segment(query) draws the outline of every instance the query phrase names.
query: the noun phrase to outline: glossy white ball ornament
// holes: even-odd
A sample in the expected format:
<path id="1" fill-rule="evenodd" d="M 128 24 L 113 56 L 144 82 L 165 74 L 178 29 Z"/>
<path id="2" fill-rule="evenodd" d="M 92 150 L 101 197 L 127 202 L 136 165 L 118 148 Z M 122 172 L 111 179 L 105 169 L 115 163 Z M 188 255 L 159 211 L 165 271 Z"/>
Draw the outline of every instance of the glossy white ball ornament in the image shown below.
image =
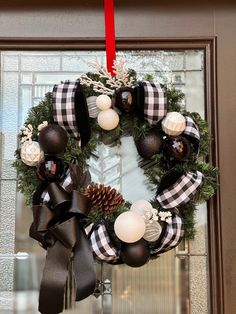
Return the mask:
<path id="1" fill-rule="evenodd" d="M 114 230 L 117 237 L 122 241 L 128 243 L 133 243 L 141 239 L 143 236 L 145 232 L 145 223 L 141 216 L 131 211 L 127 211 L 119 215 L 115 221 L 114 226 Z"/>
<path id="2" fill-rule="evenodd" d="M 146 241 L 151 242 L 157 241 L 160 236 L 162 231 L 162 228 L 160 224 L 156 221 L 151 221 L 146 224 L 146 227 L 145 232 L 143 237 Z"/>
<path id="3" fill-rule="evenodd" d="M 185 117 L 181 114 L 177 112 L 168 112 L 166 116 L 162 121 L 162 128 L 164 132 L 168 135 L 173 136 L 177 136 L 179 135 L 185 130 L 186 126 L 186 122 Z"/>
<path id="4" fill-rule="evenodd" d="M 148 201 L 144 200 L 136 200 L 131 206 L 130 210 L 140 215 L 141 216 L 145 216 L 145 218 L 150 219 L 152 215 L 152 206 Z"/>
<path id="5" fill-rule="evenodd" d="M 39 162 L 39 161 L 43 159 L 44 154 L 43 153 L 38 142 L 34 141 L 28 142 L 30 141 L 25 141 L 21 147 L 21 151 L 20 154 L 22 162 L 29 166 L 36 166 Z"/>
<path id="6" fill-rule="evenodd" d="M 101 110 L 106 110 L 110 108 L 111 106 L 111 98 L 109 96 L 105 95 L 99 95 L 96 100 L 96 106 Z"/>
<path id="7" fill-rule="evenodd" d="M 89 117 L 93 118 L 97 118 L 98 115 L 100 111 L 96 104 L 96 102 L 97 96 L 90 96 L 86 98 L 87 102 L 88 109 L 89 115 Z"/>
<path id="8" fill-rule="evenodd" d="M 108 131 L 114 129 L 118 126 L 119 122 L 119 116 L 115 110 L 111 109 L 106 109 L 108 110 L 101 111 L 98 115 L 97 119 L 99 126 L 103 129 Z"/>

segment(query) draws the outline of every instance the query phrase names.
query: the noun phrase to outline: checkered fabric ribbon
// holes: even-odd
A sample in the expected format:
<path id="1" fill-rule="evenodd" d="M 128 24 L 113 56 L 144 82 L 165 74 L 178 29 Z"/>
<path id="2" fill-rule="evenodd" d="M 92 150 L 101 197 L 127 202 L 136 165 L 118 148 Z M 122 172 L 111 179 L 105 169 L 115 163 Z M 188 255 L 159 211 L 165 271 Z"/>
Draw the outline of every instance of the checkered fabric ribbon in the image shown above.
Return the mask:
<path id="1" fill-rule="evenodd" d="M 166 92 L 164 88 L 159 83 L 155 83 L 148 81 L 147 81 L 142 82 L 142 83 L 144 90 L 144 117 L 150 125 L 155 125 L 166 115 L 167 111 L 167 101 Z"/>
<path id="2" fill-rule="evenodd" d="M 75 93 L 79 83 L 78 79 L 76 82 L 71 82 L 67 81 L 58 85 L 55 85 L 53 89 L 53 113 L 54 121 L 57 123 L 67 131 L 69 135 L 72 135 L 75 139 L 80 140 L 80 135 L 77 127 L 75 111 Z"/>
<path id="3" fill-rule="evenodd" d="M 118 260 L 119 257 L 118 252 L 114 245 L 112 243 L 109 236 L 104 223 L 101 223 L 95 227 L 90 234 L 90 240 L 92 248 L 93 253 L 97 259 L 104 261 L 113 261 Z M 90 226 L 86 227 L 90 229 Z M 86 234 L 88 231 L 85 230 Z"/>
<path id="4" fill-rule="evenodd" d="M 164 233 L 162 237 L 158 240 L 157 245 L 154 249 L 152 249 L 150 253 L 152 254 L 156 254 L 156 253 L 160 254 L 168 251 L 174 248 L 179 244 L 182 239 L 184 234 L 183 221 L 181 217 L 175 213 L 172 213 L 172 222 L 168 223 L 166 223 L 166 228 Z"/>
<path id="5" fill-rule="evenodd" d="M 173 185 L 168 188 L 164 190 L 157 196 L 157 200 L 163 208 L 168 209 L 175 208 L 173 207 L 178 207 L 179 205 L 187 203 L 197 192 L 198 187 L 202 184 L 203 178 L 203 174 L 198 171 L 194 172 L 188 172 L 188 173 L 181 176 Z"/>
<path id="6" fill-rule="evenodd" d="M 186 123 L 186 127 L 183 133 L 184 134 L 185 134 L 192 137 L 197 138 L 195 139 L 200 140 L 200 135 L 198 127 L 194 121 L 193 120 L 193 119 L 187 116 L 185 116 Z"/>
<path id="7" fill-rule="evenodd" d="M 69 169 L 68 169 L 66 173 L 65 179 L 59 184 L 66 190 L 67 190 L 68 186 L 72 184 L 72 180 Z M 50 197 L 47 191 L 46 190 L 42 192 L 41 196 L 40 203 L 44 204 L 48 204 L 46 203 L 50 202 Z"/>

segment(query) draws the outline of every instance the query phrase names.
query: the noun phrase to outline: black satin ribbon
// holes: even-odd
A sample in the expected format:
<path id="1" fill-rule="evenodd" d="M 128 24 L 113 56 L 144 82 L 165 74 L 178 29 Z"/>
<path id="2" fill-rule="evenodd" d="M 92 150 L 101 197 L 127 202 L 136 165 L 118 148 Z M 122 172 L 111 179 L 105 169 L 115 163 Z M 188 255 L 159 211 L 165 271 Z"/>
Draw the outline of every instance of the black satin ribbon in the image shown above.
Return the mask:
<path id="1" fill-rule="evenodd" d="M 90 208 L 88 200 L 85 196 L 76 191 L 72 191 L 72 199 L 69 208 L 63 208 L 62 204 L 54 203 L 52 209 L 45 205 L 33 205 L 33 212 L 34 220 L 30 229 L 30 236 L 40 242 L 47 251 L 46 260 L 40 289 L 39 300 L 39 311 L 43 314 L 55 314 L 63 312 L 63 305 L 66 281 L 68 276 L 68 268 L 72 257 L 74 264 L 74 274 L 76 285 L 76 301 L 82 300 L 90 295 L 94 292 L 96 281 L 96 275 L 91 247 L 88 239 L 81 225 L 81 221 L 87 214 Z M 52 190 L 55 191 L 55 183 L 52 183 L 53 187 Z M 49 184 L 48 190 L 51 188 Z M 61 210 L 60 214 L 58 208 Z M 58 199 L 56 196 L 54 199 Z"/>

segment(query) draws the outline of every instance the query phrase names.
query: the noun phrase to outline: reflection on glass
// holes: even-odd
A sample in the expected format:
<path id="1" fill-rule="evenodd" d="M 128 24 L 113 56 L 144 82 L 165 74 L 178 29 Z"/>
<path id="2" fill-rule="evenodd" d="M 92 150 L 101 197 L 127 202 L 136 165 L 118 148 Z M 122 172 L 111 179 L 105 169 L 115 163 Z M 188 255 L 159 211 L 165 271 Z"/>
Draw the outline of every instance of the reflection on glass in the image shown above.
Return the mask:
<path id="1" fill-rule="evenodd" d="M 31 106 L 37 105 L 47 92 L 52 90 L 53 85 L 63 80 L 73 80 L 78 78 L 81 73 L 89 70 L 88 64 L 96 58 L 105 65 L 105 52 L 74 51 L 28 52 L 7 51 L 1 53 L 1 85 L 2 89 L 0 111 L 0 194 L 0 311 L 5 310 L 11 311 L 14 307 L 20 309 L 24 314 L 28 309 L 30 313 L 37 313 L 37 291 L 45 252 L 32 240 L 28 236 L 28 230 L 32 219 L 30 210 L 25 207 L 22 196 L 16 193 L 16 174 L 11 164 L 14 159 L 14 152 L 17 146 L 17 134 Z M 152 314 L 161 313 L 173 314 L 180 313 L 208 313 L 207 294 L 207 247 L 206 243 L 207 235 L 206 229 L 207 223 L 206 207 L 202 205 L 196 215 L 197 225 L 197 233 L 195 241 L 191 241 L 189 245 L 182 243 L 177 250 L 164 255 L 138 270 L 122 266 L 111 267 L 107 265 L 97 271 L 102 285 L 99 289 L 110 293 L 97 294 L 97 299 L 93 296 L 76 305 L 81 313 L 111 313 L 130 314 L 135 312 Z M 173 86 L 186 94 L 183 104 L 188 111 L 197 111 L 204 117 L 204 55 L 202 50 L 188 50 L 184 51 L 122 51 L 117 54 L 127 59 L 127 65 L 137 71 L 138 79 L 144 80 L 148 72 L 154 79 Z M 97 148 L 100 160 L 90 160 L 92 175 L 95 181 L 110 184 L 121 190 L 125 198 L 132 202 L 138 198 L 151 199 L 155 194 L 147 186 L 141 169 L 137 167 L 138 161 L 137 152 L 131 137 L 122 138 L 121 145 L 111 147 L 100 143 Z M 28 252 L 28 255 L 13 256 L 13 252 Z M 18 294 L 12 294 L 8 290 L 16 290 Z M 112 296 L 110 291 L 111 286 L 112 281 Z"/>

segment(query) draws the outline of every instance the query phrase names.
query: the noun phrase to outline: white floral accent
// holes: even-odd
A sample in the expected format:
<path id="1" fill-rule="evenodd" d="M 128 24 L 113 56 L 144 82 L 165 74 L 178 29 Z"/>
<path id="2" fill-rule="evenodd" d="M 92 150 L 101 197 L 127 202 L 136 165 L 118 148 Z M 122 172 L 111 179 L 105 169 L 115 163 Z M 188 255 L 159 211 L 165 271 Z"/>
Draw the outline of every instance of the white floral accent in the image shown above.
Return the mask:
<path id="1" fill-rule="evenodd" d="M 145 212 L 145 214 L 141 216 L 145 221 L 151 220 L 150 219 L 150 214 L 147 212 Z"/>
<path id="2" fill-rule="evenodd" d="M 159 219 L 158 214 L 158 210 L 154 208 L 152 210 L 152 220 L 154 221 L 158 221 Z"/>
<path id="3" fill-rule="evenodd" d="M 172 215 L 170 211 L 165 211 L 167 212 L 161 211 L 159 213 L 160 220 L 163 221 L 168 222 L 166 223 L 171 223 L 172 221 Z"/>
<path id="4" fill-rule="evenodd" d="M 151 223 L 156 222 L 160 219 L 161 221 L 165 221 L 167 223 L 171 223 L 172 221 L 172 213 L 169 211 L 162 211 L 158 212 L 158 210 L 154 208 L 153 207 L 150 213 L 150 210 L 146 210 L 145 213 L 142 217 L 144 220 L 146 224 L 153 224 Z"/>
<path id="5" fill-rule="evenodd" d="M 106 71 L 108 70 L 96 60 L 96 61 L 97 62 L 89 64 L 94 68 L 96 74 L 98 75 L 100 79 L 105 79 L 105 84 L 100 81 L 97 81 L 92 79 L 87 76 L 87 74 L 82 74 L 80 78 L 80 83 L 83 85 L 90 86 L 92 85 L 94 91 L 102 94 L 109 95 L 113 95 L 116 89 L 117 89 L 124 86 L 131 87 L 132 87 L 134 83 L 134 79 L 133 78 L 129 76 L 129 69 L 124 67 L 124 65 L 126 61 L 123 57 L 118 60 L 114 60 L 114 64 L 113 67 L 115 76 L 112 76 L 110 72 Z"/>
<path id="6" fill-rule="evenodd" d="M 169 218 L 165 218 L 167 219 L 165 220 L 167 224 L 168 222 L 168 224 L 172 223 L 172 217 L 167 217 Z"/>
<path id="7" fill-rule="evenodd" d="M 159 220 L 158 211 L 157 209 L 153 208 L 152 208 L 151 212 L 150 210 L 146 210 L 146 212 L 144 216 L 143 215 L 143 219 L 147 222 L 146 223 L 152 224 L 154 221 L 158 221 Z"/>
<path id="8" fill-rule="evenodd" d="M 21 132 L 22 136 L 20 141 L 22 144 L 26 142 L 26 141 L 30 143 L 32 143 L 33 130 L 33 126 L 31 124 L 27 124 L 29 125 L 23 126 L 21 128 Z M 39 123 L 38 130 L 39 132 L 45 127 L 49 124 L 48 123 L 47 121 L 43 121 L 40 125 Z M 39 136 L 39 133 L 38 134 Z"/>
<path id="9" fill-rule="evenodd" d="M 48 126 L 48 122 L 47 121 L 43 121 L 40 125 L 39 123 L 38 129 L 39 133 L 44 127 Z"/>
<path id="10" fill-rule="evenodd" d="M 24 136 L 23 135 L 21 139 L 21 143 L 23 143 L 27 141 L 30 143 L 32 143 L 33 128 L 31 124 L 26 125 L 28 126 L 23 126 L 21 129 L 22 136 L 23 134 Z"/>

